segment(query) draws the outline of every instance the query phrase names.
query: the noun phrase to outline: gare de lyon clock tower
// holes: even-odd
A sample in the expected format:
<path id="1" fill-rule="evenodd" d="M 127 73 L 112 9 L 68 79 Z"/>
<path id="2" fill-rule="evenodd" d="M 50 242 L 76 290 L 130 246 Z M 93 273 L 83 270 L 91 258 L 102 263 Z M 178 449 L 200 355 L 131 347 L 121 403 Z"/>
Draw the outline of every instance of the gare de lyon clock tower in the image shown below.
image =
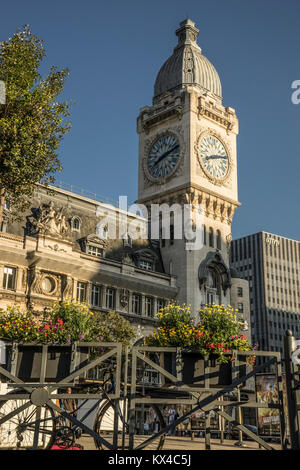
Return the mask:
<path id="1" fill-rule="evenodd" d="M 137 128 L 139 136 L 139 166 L 138 203 L 145 205 L 150 215 L 152 204 L 189 206 L 191 213 L 191 228 L 195 230 L 195 220 L 198 228 L 200 223 L 201 239 L 200 248 L 190 249 L 192 244 L 183 236 L 176 238 L 174 231 L 175 215 L 171 212 L 169 233 L 162 222 L 159 231 L 159 239 L 161 254 L 166 272 L 176 276 L 179 289 L 178 302 L 190 304 L 192 312 L 196 312 L 201 304 L 211 303 L 232 304 L 230 292 L 235 278 L 229 267 L 229 250 L 231 238 L 231 225 L 234 211 L 238 207 L 236 137 L 238 133 L 238 120 L 233 108 L 223 106 L 221 84 L 218 74 L 214 67 L 202 52 L 196 41 L 199 31 L 192 20 L 186 19 L 175 32 L 179 41 L 172 54 L 162 66 L 155 80 L 153 105 L 142 107 L 137 120 Z"/>

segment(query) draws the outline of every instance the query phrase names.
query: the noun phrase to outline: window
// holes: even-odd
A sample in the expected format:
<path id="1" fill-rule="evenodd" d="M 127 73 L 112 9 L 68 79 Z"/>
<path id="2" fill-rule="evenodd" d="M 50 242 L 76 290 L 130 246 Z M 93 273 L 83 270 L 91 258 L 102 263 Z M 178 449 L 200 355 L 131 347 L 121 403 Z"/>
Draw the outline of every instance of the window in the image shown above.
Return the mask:
<path id="1" fill-rule="evenodd" d="M 172 223 L 170 226 L 170 245 L 173 245 L 174 243 L 174 226 Z"/>
<path id="2" fill-rule="evenodd" d="M 158 300 L 157 298 L 157 311 L 158 311 L 163 308 L 164 308 L 165 304 L 165 303 L 164 299 L 159 298 Z"/>
<path id="3" fill-rule="evenodd" d="M 244 309 L 243 308 L 243 303 L 238 303 L 237 305 L 238 311 L 239 313 L 243 313 Z"/>
<path id="4" fill-rule="evenodd" d="M 220 230 L 217 230 L 216 235 L 216 244 L 217 249 L 221 250 L 221 234 Z"/>
<path id="5" fill-rule="evenodd" d="M 87 287 L 86 283 L 80 282 L 78 282 L 77 285 L 77 300 L 81 302 L 84 302 L 86 299 L 86 287 Z"/>
<path id="6" fill-rule="evenodd" d="M 141 313 L 141 299 L 140 295 L 136 294 L 133 294 L 132 297 L 132 312 L 138 315 L 142 314 Z"/>
<path id="7" fill-rule="evenodd" d="M 102 227 L 101 221 L 96 227 L 96 235 L 101 239 L 107 239 L 108 231 L 108 230 L 107 226 Z"/>
<path id="8" fill-rule="evenodd" d="M 139 268 L 153 271 L 153 262 L 146 260 L 140 260 L 139 263 Z"/>
<path id="9" fill-rule="evenodd" d="M 5 266 L 4 268 L 3 287 L 5 289 L 11 289 L 11 290 L 15 288 L 16 269 L 14 268 Z"/>
<path id="10" fill-rule="evenodd" d="M 4 220 L 2 220 L 1 225 L 0 232 L 6 232 L 7 230 L 7 222 Z"/>
<path id="11" fill-rule="evenodd" d="M 214 247 L 214 235 L 212 227 L 210 227 L 209 230 L 209 245 L 210 247 Z"/>
<path id="12" fill-rule="evenodd" d="M 203 244 L 206 245 L 206 227 L 207 226 L 203 225 Z"/>
<path id="13" fill-rule="evenodd" d="M 100 306 L 101 298 L 100 296 L 101 292 L 101 287 L 93 284 L 91 290 L 91 305 L 94 307 L 98 307 Z"/>
<path id="14" fill-rule="evenodd" d="M 106 308 L 109 309 L 114 309 L 115 307 L 115 290 L 112 288 L 106 288 Z"/>
<path id="15" fill-rule="evenodd" d="M 88 251 L 87 249 L 88 254 L 93 255 L 91 256 L 102 257 L 103 255 L 103 250 L 102 248 L 91 245 L 88 245 Z"/>
<path id="16" fill-rule="evenodd" d="M 242 287 L 238 287 L 237 290 L 237 294 L 239 297 L 243 297 L 243 288 Z"/>
<path id="17" fill-rule="evenodd" d="M 79 217 L 73 217 L 71 220 L 71 229 L 74 231 L 80 231 L 80 229 L 81 221 Z"/>
<path id="18" fill-rule="evenodd" d="M 151 297 L 145 297 L 145 310 L 146 316 L 151 317 L 153 317 L 153 298 Z"/>

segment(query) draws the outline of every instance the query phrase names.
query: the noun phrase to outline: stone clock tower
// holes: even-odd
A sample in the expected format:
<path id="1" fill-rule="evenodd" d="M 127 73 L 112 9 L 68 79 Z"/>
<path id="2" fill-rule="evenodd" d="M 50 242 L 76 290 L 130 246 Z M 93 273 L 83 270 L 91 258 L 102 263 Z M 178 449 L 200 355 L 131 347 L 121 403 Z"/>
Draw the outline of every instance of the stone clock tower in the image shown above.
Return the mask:
<path id="1" fill-rule="evenodd" d="M 219 77 L 214 67 L 203 54 L 196 41 L 199 31 L 191 20 L 184 20 L 176 32 L 178 43 L 172 54 L 161 68 L 155 80 L 153 105 L 142 108 L 137 123 L 139 138 L 139 174 L 138 203 L 144 204 L 150 212 L 151 205 L 188 205 L 191 209 L 192 228 L 201 225 L 201 246 L 196 249 L 191 249 L 184 234 L 180 237 L 174 236 L 174 218 L 171 211 L 169 236 L 165 236 L 164 229 L 160 228 L 159 242 L 165 271 L 176 276 L 179 289 L 178 302 L 190 304 L 194 312 L 202 304 L 214 302 L 229 304 L 232 281 L 229 266 L 229 249 L 231 238 L 231 223 L 235 209 L 239 206 L 237 190 L 237 168 L 236 137 L 238 133 L 238 121 L 234 109 L 223 106 L 221 85 Z"/>

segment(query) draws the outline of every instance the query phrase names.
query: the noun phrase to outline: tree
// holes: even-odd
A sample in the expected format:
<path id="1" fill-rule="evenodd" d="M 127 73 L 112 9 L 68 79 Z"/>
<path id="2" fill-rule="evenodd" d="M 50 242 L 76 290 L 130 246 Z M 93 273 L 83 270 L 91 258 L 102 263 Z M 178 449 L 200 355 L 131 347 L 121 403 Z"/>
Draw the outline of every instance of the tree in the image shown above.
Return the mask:
<path id="1" fill-rule="evenodd" d="M 65 80 L 69 73 L 68 69 L 57 70 L 55 66 L 51 67 L 48 75 L 43 79 L 38 70 L 45 53 L 43 42 L 31 33 L 29 26 L 25 26 L 23 31 L 18 30 L 9 40 L 1 43 L 0 48 L 0 80 L 4 81 L 6 86 L 6 103 L 0 106 L 0 227 L 1 225 L 5 200 L 16 214 L 22 212 L 29 206 L 29 199 L 33 194 L 36 184 L 41 183 L 47 185 L 54 182 L 54 174 L 62 169 L 57 152 L 61 140 L 70 128 L 70 123 L 65 121 L 69 113 L 69 104 L 65 102 L 58 102 L 57 97 L 63 90 Z"/>

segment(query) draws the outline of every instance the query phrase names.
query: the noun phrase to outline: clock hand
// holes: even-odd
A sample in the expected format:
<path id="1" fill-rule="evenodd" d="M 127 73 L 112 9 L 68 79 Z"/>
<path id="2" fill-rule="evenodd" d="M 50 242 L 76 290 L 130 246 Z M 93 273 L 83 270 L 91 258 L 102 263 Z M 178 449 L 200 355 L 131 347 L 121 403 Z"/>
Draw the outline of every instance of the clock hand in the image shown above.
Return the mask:
<path id="1" fill-rule="evenodd" d="M 174 151 L 175 149 L 179 148 L 179 144 L 177 144 L 170 149 L 161 155 L 158 159 L 154 164 L 154 166 L 156 165 L 168 155 Z"/>
<path id="2" fill-rule="evenodd" d="M 223 156 L 219 155 L 210 155 L 212 156 L 208 156 L 207 155 L 206 160 L 213 159 L 226 159 L 228 158 L 227 155 Z"/>

